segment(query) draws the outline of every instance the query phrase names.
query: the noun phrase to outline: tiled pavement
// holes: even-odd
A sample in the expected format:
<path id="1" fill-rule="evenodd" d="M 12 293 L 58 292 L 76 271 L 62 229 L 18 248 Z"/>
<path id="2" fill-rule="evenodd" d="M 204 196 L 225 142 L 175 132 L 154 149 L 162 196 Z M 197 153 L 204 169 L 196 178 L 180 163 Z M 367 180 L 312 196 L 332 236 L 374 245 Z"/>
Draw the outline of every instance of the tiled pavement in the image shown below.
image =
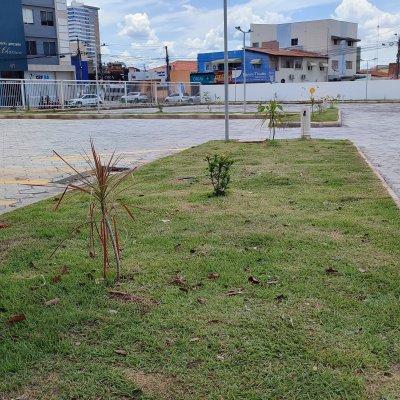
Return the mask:
<path id="1" fill-rule="evenodd" d="M 115 150 L 123 155 L 123 164 L 127 165 L 143 163 L 206 141 L 224 138 L 224 120 L 78 120 L 74 121 L 56 120 L 0 120 L 0 214 L 47 197 L 61 189 L 47 185 L 66 176 L 68 168 L 52 154 L 54 149 L 79 169 L 86 168 L 80 161 L 80 154 L 89 149 L 89 139 L 93 138 L 99 152 L 106 155 Z M 341 106 L 344 126 L 340 128 L 316 128 L 311 131 L 313 137 L 324 138 L 350 139 L 360 147 L 396 193 L 400 196 L 400 104 L 347 104 Z M 264 127 L 261 131 L 259 120 L 231 120 L 230 125 L 230 137 L 240 139 L 256 139 L 265 138 L 268 134 Z M 299 128 L 280 130 L 277 137 L 284 138 L 299 136 Z"/>

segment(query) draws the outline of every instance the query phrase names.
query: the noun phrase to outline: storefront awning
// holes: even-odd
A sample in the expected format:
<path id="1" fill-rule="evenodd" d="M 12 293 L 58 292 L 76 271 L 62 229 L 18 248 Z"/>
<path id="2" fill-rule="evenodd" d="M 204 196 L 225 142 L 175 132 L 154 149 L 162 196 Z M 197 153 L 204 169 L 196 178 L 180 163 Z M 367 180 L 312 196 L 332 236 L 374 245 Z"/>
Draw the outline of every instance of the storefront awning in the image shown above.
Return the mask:
<path id="1" fill-rule="evenodd" d="M 307 65 L 311 67 L 317 66 L 317 63 L 313 62 L 308 62 Z"/>
<path id="2" fill-rule="evenodd" d="M 328 63 L 324 62 L 320 62 L 319 66 L 320 64 L 320 67 L 327 67 L 330 65 Z"/>
<path id="3" fill-rule="evenodd" d="M 228 64 L 232 64 L 241 63 L 242 61 L 242 59 L 240 58 L 231 58 L 233 59 L 228 59 Z M 220 60 L 216 60 L 212 61 L 212 64 L 222 64 L 224 63 L 224 59 L 218 59 Z"/>

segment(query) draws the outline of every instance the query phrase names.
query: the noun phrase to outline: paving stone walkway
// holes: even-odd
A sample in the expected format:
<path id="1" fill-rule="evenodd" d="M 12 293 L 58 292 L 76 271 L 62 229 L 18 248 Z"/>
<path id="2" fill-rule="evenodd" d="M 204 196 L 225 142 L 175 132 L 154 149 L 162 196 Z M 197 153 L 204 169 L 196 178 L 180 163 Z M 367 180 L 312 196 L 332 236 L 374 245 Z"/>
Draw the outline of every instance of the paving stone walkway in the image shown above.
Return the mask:
<path id="1" fill-rule="evenodd" d="M 60 191 L 60 186 L 53 183 L 68 176 L 68 169 L 53 153 L 54 149 L 80 170 L 87 169 L 81 161 L 81 154 L 88 151 L 90 137 L 94 140 L 100 154 L 108 155 L 115 150 L 123 156 L 123 164 L 127 166 L 145 163 L 155 159 L 207 141 L 224 138 L 224 120 L 79 120 L 75 121 L 55 120 L 0 120 L 0 214 L 37 201 Z M 346 104 L 341 106 L 344 126 L 340 128 L 312 128 L 312 137 L 349 139 L 359 146 L 397 194 L 400 195 L 400 104 Z M 235 139 L 265 139 L 268 135 L 266 128 L 260 129 L 260 120 L 231 120 L 230 125 L 230 138 Z M 299 128 L 280 130 L 276 137 L 281 138 L 298 137 L 300 133 Z M 299 106 L 287 106 L 292 110 Z"/>

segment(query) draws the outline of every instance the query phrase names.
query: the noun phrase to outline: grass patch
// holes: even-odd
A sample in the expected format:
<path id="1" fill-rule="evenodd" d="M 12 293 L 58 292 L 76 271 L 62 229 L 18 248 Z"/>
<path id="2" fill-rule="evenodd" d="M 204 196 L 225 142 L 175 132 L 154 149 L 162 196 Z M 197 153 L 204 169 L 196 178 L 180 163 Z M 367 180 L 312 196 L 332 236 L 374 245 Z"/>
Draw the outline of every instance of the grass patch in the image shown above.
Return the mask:
<path id="1" fill-rule="evenodd" d="M 86 207 L 78 194 L 56 213 L 53 199 L 4 215 L 2 221 L 12 226 L 1 230 L 0 289 L 0 390 L 3 399 L 21 398 L 70 399 L 308 399 L 396 399 L 399 393 L 400 331 L 399 296 L 400 223 L 399 210 L 349 141 L 280 140 L 278 145 L 211 142 L 149 164 L 140 169 L 133 179 L 140 181 L 123 195 L 125 203 L 151 209 L 140 214 L 135 225 L 120 215 L 126 231 L 121 236 L 123 280 L 119 287 L 101 282 L 101 253 L 94 260 L 87 255 L 86 227 L 70 236 L 70 231 L 86 219 Z M 205 175 L 204 155 L 222 151 L 234 158 L 231 187 L 226 196 L 210 197 L 212 189 Z M 25 321 L 7 325 L 8 318 L 24 313 Z M 49 259 L 49 253 L 65 238 L 64 244 L 54 258 Z M 60 299 L 58 304 L 45 307 L 43 302 L 56 298 Z M 115 291 L 129 293 L 120 297 Z"/>
<path id="2" fill-rule="evenodd" d="M 314 122 L 337 122 L 339 117 L 338 112 L 339 114 L 339 109 L 337 108 L 328 108 L 327 111 L 321 112 L 317 111 L 317 110 L 312 113 L 311 116 L 311 121 Z M 282 122 L 300 122 L 300 114 L 299 112 L 297 113 L 285 113 L 285 116 L 282 118 Z"/>

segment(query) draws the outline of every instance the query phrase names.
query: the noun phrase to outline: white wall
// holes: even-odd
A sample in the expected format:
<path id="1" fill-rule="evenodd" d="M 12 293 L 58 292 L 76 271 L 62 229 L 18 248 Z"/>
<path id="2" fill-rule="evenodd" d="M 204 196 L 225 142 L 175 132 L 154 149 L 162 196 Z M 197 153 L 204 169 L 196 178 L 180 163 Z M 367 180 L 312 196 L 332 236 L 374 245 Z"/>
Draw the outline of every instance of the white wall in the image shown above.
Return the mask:
<path id="1" fill-rule="evenodd" d="M 310 99 L 310 87 L 315 88 L 314 98 L 317 99 L 328 96 L 335 97 L 339 94 L 342 100 L 400 100 L 400 80 L 360 80 L 356 81 L 336 82 L 315 82 L 293 83 L 251 83 L 246 85 L 246 101 L 267 101 L 271 100 L 276 96 L 279 101 L 305 101 Z M 216 95 L 222 102 L 224 99 L 224 85 L 201 85 L 201 94 L 208 92 L 213 99 Z M 236 101 L 243 101 L 243 84 L 237 84 L 236 91 Z M 235 84 L 229 85 L 229 101 L 235 101 Z"/>
<path id="2" fill-rule="evenodd" d="M 286 83 L 305 82 L 326 82 L 328 77 L 327 72 L 327 68 L 325 68 L 321 71 L 320 67 L 320 63 L 327 63 L 327 59 L 309 58 L 302 58 L 302 69 L 290 68 L 283 68 L 282 65 L 278 68 L 280 69 L 275 72 L 275 82 L 280 83 L 283 78 Z M 308 63 L 312 62 L 316 65 L 312 67 L 312 70 L 308 70 Z M 290 80 L 290 75 L 294 75 L 294 79 Z"/>

